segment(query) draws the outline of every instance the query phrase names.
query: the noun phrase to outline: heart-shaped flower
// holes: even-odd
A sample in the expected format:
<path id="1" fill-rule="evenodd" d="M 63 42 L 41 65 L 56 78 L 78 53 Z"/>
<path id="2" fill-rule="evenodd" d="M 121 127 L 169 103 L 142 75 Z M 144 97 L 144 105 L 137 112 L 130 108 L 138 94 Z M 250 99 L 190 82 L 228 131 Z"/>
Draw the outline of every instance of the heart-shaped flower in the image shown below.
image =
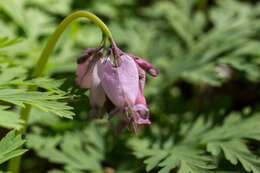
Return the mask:
<path id="1" fill-rule="evenodd" d="M 90 115 L 93 116 L 95 115 L 102 116 L 107 112 L 110 118 L 117 116 L 123 121 L 116 129 L 120 129 L 127 124 L 131 124 L 135 134 L 137 124 L 151 124 L 149 118 L 150 114 L 143 92 L 145 81 L 145 72 L 153 76 L 158 76 L 158 70 L 145 60 L 133 55 L 122 52 L 118 48 L 114 50 L 117 55 L 112 61 L 113 55 L 112 50 L 108 48 L 107 56 L 103 57 L 103 49 L 96 49 L 90 48 L 85 51 L 83 55 L 78 58 L 78 63 L 76 84 L 82 88 L 90 88 L 90 101 L 91 107 Z"/>

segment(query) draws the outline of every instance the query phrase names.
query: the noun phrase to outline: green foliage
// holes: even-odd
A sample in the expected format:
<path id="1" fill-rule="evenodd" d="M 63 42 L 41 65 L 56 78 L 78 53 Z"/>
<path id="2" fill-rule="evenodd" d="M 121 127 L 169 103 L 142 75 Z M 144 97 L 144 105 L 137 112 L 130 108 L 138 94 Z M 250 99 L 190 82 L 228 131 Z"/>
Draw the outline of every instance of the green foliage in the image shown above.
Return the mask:
<path id="1" fill-rule="evenodd" d="M 23 76 L 25 73 L 25 69 L 17 67 L 12 67 L 8 68 L 6 64 L 2 65 L 0 77 L 3 79 L 0 83 L 0 100 L 22 107 L 23 107 L 27 104 L 31 105 L 40 109 L 47 112 L 51 112 L 61 117 L 65 117 L 71 119 L 74 114 L 75 113 L 71 112 L 72 107 L 66 105 L 68 104 L 59 100 L 67 98 L 62 91 L 57 88 L 62 83 L 54 81 L 50 79 L 41 78 L 27 81 L 22 81 Z M 21 121 L 18 116 L 13 112 L 7 112 L 3 107 L 1 110 L 0 125 L 5 127 L 18 129 L 21 128 L 22 119 Z M 13 85 L 19 86 L 24 85 L 28 85 L 34 87 L 40 87 L 50 91 L 48 92 L 28 91 L 25 89 L 16 88 L 10 87 Z"/>
<path id="2" fill-rule="evenodd" d="M 165 38 L 164 42 L 172 43 L 172 45 L 167 52 L 173 62 L 170 64 L 162 64 L 165 69 L 166 67 L 166 77 L 175 80 L 180 77 L 186 80 L 194 83 L 200 81 L 207 83 L 211 85 L 218 86 L 225 81 L 226 77 L 230 76 L 228 69 L 223 69 L 219 72 L 219 68 L 223 68 L 223 65 L 228 65 L 235 69 L 246 73 L 245 77 L 252 81 L 259 81 L 259 68 L 254 62 L 255 59 L 259 57 L 259 52 L 254 48 L 259 46 L 259 42 L 251 38 L 256 38 L 260 29 L 259 20 L 255 13 L 259 12 L 259 8 L 249 8 L 236 1 L 230 0 L 217 1 L 217 5 L 209 12 L 209 18 L 213 23 L 214 27 L 208 29 L 206 24 L 207 16 L 203 15 L 200 11 L 194 12 L 190 18 L 192 10 L 196 1 L 176 0 L 175 4 L 169 1 L 159 1 L 152 6 L 154 7 L 147 9 L 145 14 L 150 15 L 157 19 L 162 17 L 161 23 L 164 23 L 164 27 L 168 27 L 172 31 L 170 37 Z M 227 9 L 227 3 L 229 3 L 228 7 L 235 7 Z M 239 10 L 244 12 L 238 13 Z"/>
<path id="3" fill-rule="evenodd" d="M 215 155 L 218 155 L 221 149 L 222 150 L 223 150 L 225 156 L 228 161 L 235 165 L 239 162 L 243 165 L 244 169 L 248 172 L 252 172 L 256 173 L 260 172 L 260 161 L 258 157 L 258 156 L 253 155 L 246 145 L 242 141 L 236 140 L 224 142 L 213 142 L 209 143 L 207 147 L 209 152 L 210 152 Z"/>
<path id="4" fill-rule="evenodd" d="M 145 170 L 150 171 L 158 166 L 163 168 L 158 173 L 168 173 L 173 169 L 177 167 L 179 172 L 183 173 L 187 172 L 188 173 L 197 173 L 212 172 L 209 170 L 216 168 L 216 166 L 214 163 L 214 158 L 207 156 L 205 151 L 195 148 L 195 146 L 183 144 L 181 143 L 177 145 L 173 145 L 171 141 L 172 139 L 166 142 L 162 149 L 158 144 L 154 144 L 151 148 L 149 147 L 150 143 L 147 141 L 136 139 L 134 139 L 129 142 L 130 147 L 134 149 L 134 154 L 139 158 L 148 158 L 143 162 L 147 165 Z"/>
<path id="5" fill-rule="evenodd" d="M 150 172 L 207 173 L 233 173 L 260 172 L 260 116 L 259 111 L 260 85 L 260 36 L 260 1 L 239 0 L 156 0 L 139 1 L 131 0 L 90 0 L 86 1 L 76 0 L 0 0 L 0 136 L 6 135 L 4 128 L 20 130 L 24 124 L 19 115 L 20 109 L 28 104 L 32 106 L 31 115 L 29 119 L 26 137 L 26 146 L 31 152 L 23 157 L 22 172 L 57 173 L 105 172 L 130 173 Z M 84 49 L 97 46 L 101 40 L 101 31 L 86 19 L 80 19 L 74 22 L 66 29 L 48 63 L 41 78 L 31 79 L 32 69 L 49 37 L 61 20 L 67 15 L 75 10 L 89 10 L 101 18 L 109 27 L 117 44 L 122 50 L 139 56 L 146 59 L 158 68 L 160 75 L 152 80 L 148 76 L 144 92 L 150 110 L 152 125 L 139 127 L 135 136 L 128 129 L 114 134 L 116 120 L 96 120 L 88 115 L 90 108 L 87 90 L 76 88 L 74 83 L 76 64 L 76 59 Z M 10 142 L 15 146 L 22 145 L 23 140 L 12 132 L 7 135 L 20 142 Z M 18 153 L 23 151 L 16 147 L 13 151 Z M 0 169 L 6 170 L 6 163 Z"/>
<path id="6" fill-rule="evenodd" d="M 26 69 L 22 67 L 9 65 L 8 62 L 0 63 L 0 100 L 4 102 L 10 103 L 24 108 L 26 104 L 36 107 L 44 111 L 53 113 L 61 117 L 71 118 L 75 114 L 71 111 L 72 107 L 68 106 L 67 103 L 63 102 L 62 100 L 66 99 L 65 92 L 60 90 L 59 88 L 62 83 L 62 80 L 56 80 L 48 78 L 38 78 L 31 80 L 25 80 L 26 74 Z M 8 106 L 0 106 L 0 126 L 7 128 L 14 128 L 18 130 L 23 127 L 23 121 L 19 117 L 17 113 L 13 111 L 7 111 Z M 3 37 L 0 42 L 1 46 L 0 47 L 1 48 L 7 47 L 17 43 L 17 39 L 11 40 L 9 42 L 7 37 Z M 49 92 L 31 91 L 27 90 L 22 86 L 30 86 L 31 88 L 35 87 L 39 87 Z M 8 109 L 12 110 L 11 108 Z"/>
<path id="7" fill-rule="evenodd" d="M 207 142 L 207 150 L 214 155 L 219 155 L 221 150 L 223 151 L 226 158 L 228 160 L 235 166 L 239 161 L 247 172 L 253 171 L 252 172 L 256 173 L 260 172 L 260 161 L 259 157 L 253 154 L 249 149 L 243 139 L 249 139 L 260 140 L 259 136 L 260 125 L 259 127 L 260 114 L 256 113 L 255 115 L 246 119 L 241 119 L 239 115 L 235 114 L 229 116 L 225 122 L 223 126 L 214 128 L 202 135 L 202 139 L 201 139 L 203 143 Z"/>
<path id="8" fill-rule="evenodd" d="M 0 164 L 4 163 L 5 162 L 14 157 L 24 154 L 27 150 L 28 149 L 20 149 L 20 148 L 25 142 L 26 141 L 21 138 L 21 135 L 15 135 L 16 132 L 13 130 L 14 131 L 10 131 L 5 137 L 1 139 L 0 144 Z"/>
<path id="9" fill-rule="evenodd" d="M 209 131 L 206 129 L 204 129 L 208 131 L 202 135 L 202 142 L 221 141 L 225 141 L 225 140 L 246 138 L 249 139 L 260 140 L 260 125 L 259 127 L 260 113 L 258 112 L 253 114 L 253 116 L 250 116 L 246 118 L 242 118 L 240 114 L 238 113 L 231 113 L 225 120 L 223 125 L 219 127 L 217 126 Z M 196 127 L 201 130 L 201 127 Z"/>
<path id="10" fill-rule="evenodd" d="M 13 112 L 9 111 L 6 110 L 8 110 L 7 107 L 1 106 L 0 107 L 0 126 L 7 128 L 13 128 L 18 130 L 22 128 L 23 126 L 24 121 L 20 119 L 19 118 L 17 114 Z"/>
<path id="11" fill-rule="evenodd" d="M 10 46 L 19 42 L 20 40 L 19 39 L 15 39 L 9 40 L 8 37 L 3 37 L 1 38 L 0 39 L 0 48 L 2 48 Z"/>
<path id="12" fill-rule="evenodd" d="M 205 123 L 202 117 L 201 117 L 187 129 L 185 125 L 181 126 L 184 128 L 181 140 L 177 140 L 175 144 L 172 143 L 173 139 L 170 139 L 164 143 L 162 148 L 158 143 L 152 143 L 152 141 L 135 138 L 129 140 L 129 147 L 133 149 L 134 153 L 133 154 L 138 158 L 145 158 L 144 163 L 147 165 L 145 170 L 149 171 L 157 167 L 162 167 L 159 172 L 162 173 L 167 173 L 178 166 L 178 172 L 196 173 L 207 172 L 214 172 L 214 169 L 222 165 L 218 165 L 222 158 L 221 155 L 221 151 L 223 151 L 225 158 L 234 165 L 236 165 L 240 162 L 244 169 L 248 172 L 258 173 L 260 166 L 260 160 L 258 156 L 252 153 L 247 145 L 246 139 L 254 139 L 259 141 L 260 123 L 259 122 L 260 114 L 256 113 L 249 117 L 243 118 L 238 114 L 232 114 L 228 116 L 223 125 L 212 126 L 211 123 Z M 207 152 L 211 153 L 211 156 L 207 154 Z"/>
<path id="13" fill-rule="evenodd" d="M 89 127 L 80 131 L 67 132 L 63 135 L 59 135 L 52 137 L 42 137 L 37 134 L 31 134 L 26 137 L 28 141 L 27 146 L 37 151 L 38 156 L 48 159 L 51 162 L 64 165 L 64 169 L 68 172 L 80 172 L 87 171 L 98 172 L 102 172 L 101 162 L 104 158 L 104 153 L 105 149 L 104 142 L 99 131 L 94 125 L 90 125 Z M 61 172 L 63 171 L 53 170 L 52 172 Z"/>
<path id="14" fill-rule="evenodd" d="M 51 112 L 59 116 L 69 118 L 71 119 L 74 114 L 74 113 L 70 111 L 72 108 L 68 106 L 65 105 L 67 104 L 63 102 L 59 102 L 56 100 L 67 98 L 62 95 L 52 95 L 52 93 L 47 92 L 43 93 L 39 92 L 28 91 L 16 89 L 17 90 L 11 89 L 2 89 L 3 90 L 0 90 L 1 97 L 0 95 L 0 100 L 2 100 L 19 106 L 24 107 L 24 104 L 28 104 L 36 107 L 42 110 L 47 112 Z"/>

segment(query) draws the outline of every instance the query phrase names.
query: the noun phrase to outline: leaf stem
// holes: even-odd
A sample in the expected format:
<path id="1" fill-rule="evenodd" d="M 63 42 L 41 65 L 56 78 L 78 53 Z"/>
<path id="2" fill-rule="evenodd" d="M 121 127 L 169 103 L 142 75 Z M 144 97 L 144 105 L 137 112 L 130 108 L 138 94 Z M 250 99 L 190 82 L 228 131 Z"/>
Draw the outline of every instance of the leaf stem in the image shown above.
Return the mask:
<path id="1" fill-rule="evenodd" d="M 87 18 L 93 22 L 102 30 L 104 44 L 106 40 L 106 39 L 113 40 L 112 35 L 108 28 L 103 22 L 101 19 L 100 19 L 95 15 L 87 11 L 76 11 L 65 18 L 58 26 L 48 41 L 42 52 L 34 69 L 32 74 L 32 78 L 41 76 L 41 75 L 45 68 L 48 61 L 50 55 L 55 47 L 56 44 L 61 35 L 69 24 L 76 19 L 82 17 Z M 20 118 L 25 121 L 25 124 L 23 128 L 17 133 L 21 134 L 26 134 L 27 122 L 29 118 L 31 107 L 31 106 L 27 104 L 24 106 L 26 107 L 21 110 L 20 114 Z M 20 164 L 21 160 L 21 156 L 11 159 L 9 163 L 9 168 L 10 172 L 15 173 L 19 173 Z M 28 90 L 32 91 L 38 89 L 35 87 L 28 87 Z"/>

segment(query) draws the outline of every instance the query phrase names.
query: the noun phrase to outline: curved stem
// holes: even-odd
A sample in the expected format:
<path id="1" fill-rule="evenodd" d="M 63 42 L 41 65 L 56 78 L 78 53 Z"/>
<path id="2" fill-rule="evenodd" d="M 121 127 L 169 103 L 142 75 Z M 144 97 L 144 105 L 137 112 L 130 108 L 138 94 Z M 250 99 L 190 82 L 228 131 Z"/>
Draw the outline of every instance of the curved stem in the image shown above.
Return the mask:
<path id="1" fill-rule="evenodd" d="M 32 75 L 33 77 L 37 77 L 40 76 L 44 69 L 48 61 L 48 59 L 56 44 L 60 36 L 68 25 L 77 18 L 84 17 L 89 19 L 99 26 L 100 28 L 106 36 L 106 37 L 111 39 L 112 38 L 112 34 L 111 33 L 107 27 L 98 17 L 91 13 L 86 11 L 77 11 L 66 17 L 59 25 L 49 40 L 42 53 L 35 67 Z"/>
<path id="2" fill-rule="evenodd" d="M 86 11 L 78 11 L 73 13 L 68 16 L 60 23 L 51 37 L 48 41 L 42 52 L 38 61 L 33 71 L 32 76 L 33 77 L 37 77 L 41 75 L 48 61 L 49 57 L 53 50 L 57 42 L 61 35 L 69 24 L 76 19 L 82 17 L 87 18 L 96 24 L 102 30 L 103 36 L 102 44 L 105 44 L 105 42 L 107 38 L 111 40 L 113 40 L 112 35 L 108 28 L 98 17 L 91 13 Z M 17 132 L 20 134 L 25 134 L 27 126 L 27 122 L 29 118 L 31 107 L 30 105 L 26 105 L 25 108 L 22 109 L 20 113 L 20 118 L 25 121 L 25 123 L 24 128 Z M 20 164 L 21 160 L 21 156 L 11 159 L 9 163 L 9 170 L 13 173 L 19 173 Z M 32 91 L 37 89 L 38 88 L 32 87 L 28 87 L 28 90 Z"/>

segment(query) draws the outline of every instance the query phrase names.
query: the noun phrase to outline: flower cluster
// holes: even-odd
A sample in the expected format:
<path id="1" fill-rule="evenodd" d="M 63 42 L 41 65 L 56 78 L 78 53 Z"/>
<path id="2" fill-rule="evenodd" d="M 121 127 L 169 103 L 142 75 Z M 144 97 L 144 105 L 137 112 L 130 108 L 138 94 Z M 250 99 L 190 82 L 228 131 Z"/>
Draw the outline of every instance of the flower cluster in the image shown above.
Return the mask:
<path id="1" fill-rule="evenodd" d="M 134 133 L 136 133 L 136 124 L 150 124 L 149 115 L 149 110 L 143 92 L 145 81 L 145 72 L 153 76 L 158 76 L 158 70 L 145 60 L 131 54 L 127 54 L 116 47 L 112 49 L 110 47 L 107 51 L 106 56 L 103 56 L 105 50 L 101 47 L 94 49 L 95 48 L 90 48 L 84 51 L 83 55 L 78 58 L 77 63 L 78 65 L 76 75 L 77 75 L 76 82 L 77 85 L 82 88 L 90 88 L 90 101 L 91 107 L 90 116 L 102 116 L 106 113 L 108 113 L 109 117 L 118 116 L 122 121 L 121 128 L 130 123 L 133 129 Z"/>

